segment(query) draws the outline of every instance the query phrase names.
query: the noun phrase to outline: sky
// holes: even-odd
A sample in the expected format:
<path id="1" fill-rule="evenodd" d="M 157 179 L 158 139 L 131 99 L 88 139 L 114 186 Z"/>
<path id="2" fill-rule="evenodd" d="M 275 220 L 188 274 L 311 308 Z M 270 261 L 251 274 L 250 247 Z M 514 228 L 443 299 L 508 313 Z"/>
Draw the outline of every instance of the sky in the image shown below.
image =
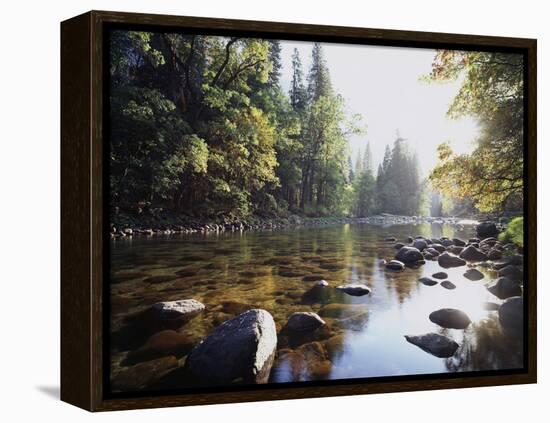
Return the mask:
<path id="1" fill-rule="evenodd" d="M 449 83 L 427 83 L 419 80 L 420 76 L 430 72 L 435 50 L 427 49 L 322 43 L 333 87 L 345 100 L 347 114 L 361 114 L 366 131 L 365 135 L 353 136 L 350 144 L 353 164 L 359 151 L 363 153 L 366 143 L 370 143 L 375 169 L 382 160 L 385 146 L 394 142 L 397 131 L 418 154 L 421 176 L 426 177 L 437 162 L 436 146 L 445 141 L 449 141 L 454 151 L 461 153 L 471 151 L 479 130 L 476 121 L 468 117 L 456 121 L 445 116 L 448 108 L 460 87 L 460 80 Z M 288 92 L 291 76 L 291 58 L 294 48 L 299 49 L 305 78 L 310 65 L 312 42 L 282 41 L 282 69 L 281 82 L 284 89 Z"/>

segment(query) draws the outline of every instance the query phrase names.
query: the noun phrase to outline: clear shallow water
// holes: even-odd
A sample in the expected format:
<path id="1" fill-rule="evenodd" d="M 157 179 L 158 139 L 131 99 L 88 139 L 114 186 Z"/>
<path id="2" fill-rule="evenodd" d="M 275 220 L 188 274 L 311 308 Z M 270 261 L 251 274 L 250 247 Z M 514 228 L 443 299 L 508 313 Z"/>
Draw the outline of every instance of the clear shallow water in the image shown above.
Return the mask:
<path id="1" fill-rule="evenodd" d="M 484 287 L 497 277 L 492 271 L 476 267 L 485 274 L 484 280 L 472 282 L 462 276 L 467 267 L 443 269 L 434 260 L 417 269 L 406 268 L 403 272 L 389 272 L 379 263 L 381 259 L 392 259 L 396 253 L 392 243 L 383 241 L 389 235 L 403 242 L 408 236 L 457 237 L 466 240 L 473 235 L 473 226 L 458 227 L 437 224 L 399 225 L 389 227 L 355 224 L 255 232 L 125 238 L 112 240 L 112 280 L 111 291 L 112 331 L 120 329 L 124 318 L 159 301 L 193 298 L 205 304 L 206 310 L 179 330 L 197 343 L 222 322 L 250 308 L 264 308 L 272 314 L 279 329 L 283 327 L 289 315 L 297 311 L 321 312 L 327 304 L 341 304 L 337 311 L 324 318 L 329 325 L 312 336 L 302 339 L 279 337 L 277 358 L 271 373 L 270 382 L 281 382 L 518 368 L 522 366 L 522 342 L 501 334 L 497 312 L 484 310 L 484 302 L 502 303 Z M 407 342 L 403 335 L 419 335 L 434 331 L 452 338 L 461 345 L 453 357 L 446 359 L 438 358 Z M 473 323 L 465 331 L 440 328 L 427 318 L 431 312 L 444 307 L 458 308 L 468 314 Z M 439 285 L 426 286 L 418 282 L 419 277 L 428 276 L 444 270 L 457 288 L 450 291 Z M 373 290 L 369 296 L 355 297 L 333 290 L 336 285 L 363 282 Z M 314 285 L 316 279 L 326 279 L 331 286 L 318 301 L 304 300 L 303 294 Z M 112 367 L 116 371 L 129 346 L 113 342 Z"/>

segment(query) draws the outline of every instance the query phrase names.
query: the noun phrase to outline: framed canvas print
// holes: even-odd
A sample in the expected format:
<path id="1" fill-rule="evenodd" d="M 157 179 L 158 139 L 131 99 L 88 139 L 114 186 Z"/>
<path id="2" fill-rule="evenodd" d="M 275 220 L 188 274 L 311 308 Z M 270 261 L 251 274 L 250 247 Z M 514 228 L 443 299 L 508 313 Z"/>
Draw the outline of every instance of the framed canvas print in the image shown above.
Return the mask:
<path id="1" fill-rule="evenodd" d="M 91 411 L 528 383 L 536 383 L 536 40 L 93 11 L 61 23 L 61 153 L 62 173 L 61 398 Z"/>

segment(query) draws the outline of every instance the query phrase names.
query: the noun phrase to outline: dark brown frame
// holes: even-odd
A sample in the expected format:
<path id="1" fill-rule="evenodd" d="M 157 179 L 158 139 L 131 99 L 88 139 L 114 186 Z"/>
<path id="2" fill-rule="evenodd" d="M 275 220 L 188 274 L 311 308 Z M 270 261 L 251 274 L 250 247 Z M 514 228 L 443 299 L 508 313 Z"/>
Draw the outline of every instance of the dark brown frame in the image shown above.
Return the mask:
<path id="1" fill-rule="evenodd" d="M 311 25 L 97 11 L 91 11 L 61 23 L 61 400 L 91 411 L 95 411 L 316 397 L 516 384 L 536 383 L 537 367 L 536 308 L 536 39 L 527 39 Z M 110 23 L 217 31 L 238 31 L 242 33 L 257 33 L 283 39 L 306 39 L 397 46 L 466 49 L 495 49 L 522 52 L 526 58 L 525 140 L 526 178 L 525 212 L 527 217 L 526 269 L 527 303 L 527 369 L 521 373 L 485 376 L 443 377 L 415 377 L 404 380 L 386 380 L 359 383 L 349 380 L 341 384 L 218 392 L 129 398 L 105 399 L 103 391 L 103 253 L 106 219 L 103 211 L 104 173 L 102 132 L 103 128 L 103 32 L 105 25 Z"/>

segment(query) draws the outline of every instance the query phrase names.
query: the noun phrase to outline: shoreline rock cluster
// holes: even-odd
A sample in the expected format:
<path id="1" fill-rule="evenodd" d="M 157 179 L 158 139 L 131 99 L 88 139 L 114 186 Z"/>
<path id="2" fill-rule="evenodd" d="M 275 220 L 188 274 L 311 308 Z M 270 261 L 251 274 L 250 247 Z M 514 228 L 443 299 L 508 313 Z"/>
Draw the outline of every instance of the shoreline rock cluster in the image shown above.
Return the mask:
<path id="1" fill-rule="evenodd" d="M 306 217 L 292 214 L 288 217 L 268 218 L 253 217 L 246 219 L 229 219 L 225 218 L 214 221 L 206 221 L 198 219 L 184 218 L 155 219 L 149 218 L 131 218 L 127 216 L 112 216 L 112 224 L 110 228 L 110 237 L 117 238 L 140 236 L 171 235 L 184 234 L 205 234 L 214 233 L 271 230 L 315 226 L 321 226 L 343 224 L 370 224 L 382 226 L 429 223 L 438 224 L 446 224 L 464 226 L 476 224 L 476 220 L 463 219 L 455 217 L 407 216 L 393 215 L 385 213 L 378 215 L 360 218 L 354 217 Z"/>

